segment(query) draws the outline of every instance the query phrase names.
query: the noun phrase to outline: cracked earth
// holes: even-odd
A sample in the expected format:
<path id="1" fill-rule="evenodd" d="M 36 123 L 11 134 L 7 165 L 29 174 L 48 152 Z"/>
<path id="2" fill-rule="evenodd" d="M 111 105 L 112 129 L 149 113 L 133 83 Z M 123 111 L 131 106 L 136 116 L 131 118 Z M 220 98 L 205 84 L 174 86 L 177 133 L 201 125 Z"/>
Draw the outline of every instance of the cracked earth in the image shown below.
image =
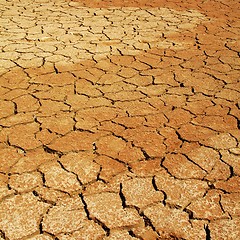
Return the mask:
<path id="1" fill-rule="evenodd" d="M 240 235 L 240 47 L 239 2 L 232 0 L 204 0 L 200 1 L 180 0 L 157 0 L 153 1 L 139 0 L 74 0 L 1 0 L 0 7 L 0 239 L 10 240 L 25 239 L 37 240 L 104 239 L 133 239 L 152 240 L 156 239 L 217 240 L 238 240 Z"/>

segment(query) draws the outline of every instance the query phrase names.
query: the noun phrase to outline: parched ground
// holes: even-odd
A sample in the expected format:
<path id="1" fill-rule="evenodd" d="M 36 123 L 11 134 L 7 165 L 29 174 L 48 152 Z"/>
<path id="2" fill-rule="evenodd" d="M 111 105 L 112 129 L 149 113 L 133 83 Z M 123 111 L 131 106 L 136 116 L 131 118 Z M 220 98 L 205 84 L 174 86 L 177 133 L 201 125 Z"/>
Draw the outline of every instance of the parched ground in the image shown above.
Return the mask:
<path id="1" fill-rule="evenodd" d="M 35 240 L 93 240 L 97 239 L 114 240 L 140 239 L 145 240 L 163 239 L 210 240 L 238 240 L 240 235 L 240 41 L 240 3 L 235 0 L 78 0 L 1 0 L 0 5 L 0 240 L 30 239 Z"/>

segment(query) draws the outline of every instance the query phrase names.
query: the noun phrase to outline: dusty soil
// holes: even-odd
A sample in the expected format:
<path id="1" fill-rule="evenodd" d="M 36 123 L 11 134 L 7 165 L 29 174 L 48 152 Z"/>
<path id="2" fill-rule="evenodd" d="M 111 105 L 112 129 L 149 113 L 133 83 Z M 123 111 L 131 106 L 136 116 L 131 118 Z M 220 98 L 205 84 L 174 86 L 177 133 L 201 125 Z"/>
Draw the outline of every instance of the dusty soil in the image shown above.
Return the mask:
<path id="1" fill-rule="evenodd" d="M 240 84 L 239 5 L 235 1 L 213 0 L 197 1 L 95 0 L 91 1 L 43 0 L 2 0 L 0 4 L 0 240 L 29 239 L 33 240 L 108 239 L 139 239 L 236 240 L 240 234 Z"/>

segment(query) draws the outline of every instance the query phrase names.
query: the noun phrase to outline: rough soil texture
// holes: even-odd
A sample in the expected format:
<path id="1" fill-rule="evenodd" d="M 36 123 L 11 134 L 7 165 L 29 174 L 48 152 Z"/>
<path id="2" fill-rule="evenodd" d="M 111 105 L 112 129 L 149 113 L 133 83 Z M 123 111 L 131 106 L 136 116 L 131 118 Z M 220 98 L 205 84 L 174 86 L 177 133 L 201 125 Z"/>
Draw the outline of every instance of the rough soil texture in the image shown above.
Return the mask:
<path id="1" fill-rule="evenodd" d="M 240 7 L 238 1 L 232 0 L 154 0 L 83 0 L 79 1 L 59 0 L 1 0 L 0 5 L 0 240 L 11 240 L 26 239 L 37 240 L 136 239 L 237 240 L 240 235 L 240 40 Z"/>

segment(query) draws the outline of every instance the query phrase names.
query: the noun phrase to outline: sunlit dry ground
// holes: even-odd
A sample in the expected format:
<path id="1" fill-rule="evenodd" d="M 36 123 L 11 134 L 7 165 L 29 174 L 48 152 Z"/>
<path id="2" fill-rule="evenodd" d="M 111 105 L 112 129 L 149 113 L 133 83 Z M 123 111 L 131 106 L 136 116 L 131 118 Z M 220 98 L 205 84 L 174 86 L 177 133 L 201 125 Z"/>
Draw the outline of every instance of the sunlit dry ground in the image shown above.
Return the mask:
<path id="1" fill-rule="evenodd" d="M 240 14 L 238 1 L 216 0 L 189 1 L 183 0 L 157 0 L 153 1 L 139 0 L 83 0 L 79 1 L 59 0 L 1 0 L 0 5 L 0 239 L 10 240 L 25 239 L 37 240 L 104 239 L 138 239 L 237 240 L 240 235 L 240 74 Z"/>

